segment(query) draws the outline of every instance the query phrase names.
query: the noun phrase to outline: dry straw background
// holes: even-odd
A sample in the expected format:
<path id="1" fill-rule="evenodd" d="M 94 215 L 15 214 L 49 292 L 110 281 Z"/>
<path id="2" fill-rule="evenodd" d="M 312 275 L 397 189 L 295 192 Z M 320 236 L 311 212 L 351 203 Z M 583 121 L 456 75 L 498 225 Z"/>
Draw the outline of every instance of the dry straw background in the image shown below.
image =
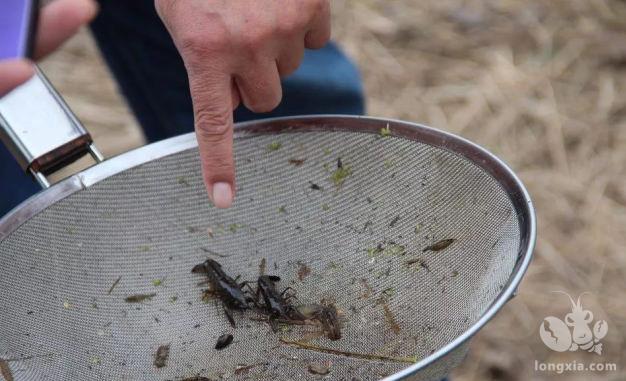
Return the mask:
<path id="1" fill-rule="evenodd" d="M 461 135 L 484 146 L 508 162 L 529 188 L 537 209 L 539 229 L 536 255 L 517 297 L 476 337 L 466 361 L 454 374 L 453 380 L 595 379 L 626 380 L 626 2 L 613 0 L 493 0 L 485 1 L 435 0 L 334 0 L 334 36 L 361 67 L 367 91 L 368 111 L 371 115 L 389 117 L 424 123 Z M 142 144 L 142 137 L 87 32 L 83 32 L 42 65 L 108 157 Z M 558 354 L 547 349 L 539 340 L 538 328 L 544 317 L 552 315 L 562 318 L 571 309 L 567 298 L 552 291 L 565 290 L 575 298 L 585 290 L 591 293 L 582 298 L 584 306 L 594 312 L 595 318 L 607 319 L 609 326 L 602 356 L 586 353 Z M 618 372 L 575 373 L 559 374 L 534 371 L 535 362 L 615 362 Z"/>

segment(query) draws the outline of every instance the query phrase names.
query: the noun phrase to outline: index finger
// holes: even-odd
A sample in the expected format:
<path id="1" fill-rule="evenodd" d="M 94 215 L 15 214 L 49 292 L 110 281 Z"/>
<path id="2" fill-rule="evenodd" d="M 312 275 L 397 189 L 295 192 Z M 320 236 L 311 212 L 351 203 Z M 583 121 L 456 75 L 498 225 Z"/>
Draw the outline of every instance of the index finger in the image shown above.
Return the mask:
<path id="1" fill-rule="evenodd" d="M 194 110 L 195 122 L 195 128 L 198 144 L 204 180 L 209 197 L 217 208 L 228 208 L 232 204 L 235 191 L 235 181 L 233 151 L 233 107 L 232 80 L 229 75 L 208 75 L 201 72 L 195 74 L 190 69 L 190 87 Z"/>

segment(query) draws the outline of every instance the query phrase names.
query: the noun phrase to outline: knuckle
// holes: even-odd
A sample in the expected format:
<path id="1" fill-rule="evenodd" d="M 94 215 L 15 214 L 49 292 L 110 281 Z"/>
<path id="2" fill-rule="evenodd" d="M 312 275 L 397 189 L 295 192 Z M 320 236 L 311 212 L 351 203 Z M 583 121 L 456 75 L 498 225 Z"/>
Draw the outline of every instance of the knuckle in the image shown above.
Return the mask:
<path id="1" fill-rule="evenodd" d="M 282 94 L 275 94 L 277 95 L 262 97 L 262 98 L 249 101 L 246 105 L 250 110 L 254 112 L 261 113 L 269 112 L 275 109 L 281 102 L 282 98 Z"/>
<path id="2" fill-rule="evenodd" d="M 294 15 L 293 17 L 287 18 L 276 25 L 276 31 L 279 35 L 284 36 L 291 36 L 295 32 L 297 32 L 301 30 L 305 27 L 307 23 L 306 19 L 298 15 Z"/>
<path id="3" fill-rule="evenodd" d="M 196 35 L 188 35 L 190 36 L 185 36 L 181 38 L 180 43 L 180 51 L 184 54 L 193 56 L 198 55 L 203 48 L 202 43 Z"/>
<path id="4" fill-rule="evenodd" d="M 229 34 L 226 28 L 218 26 L 212 26 L 208 32 L 192 31 L 184 35 L 180 39 L 180 49 L 182 53 L 193 58 L 200 57 L 204 57 L 208 54 L 224 53 L 229 45 Z"/>
<path id="5" fill-rule="evenodd" d="M 230 116 L 226 113 L 217 113 L 211 110 L 201 109 L 196 111 L 195 120 L 196 118 L 197 133 L 202 141 L 215 142 L 221 141 L 226 138 L 226 137 L 230 130 Z"/>
<path id="6" fill-rule="evenodd" d="M 215 174 L 229 172 L 232 170 L 233 166 L 232 161 L 228 157 L 224 156 L 212 156 L 207 159 L 207 166 L 210 170 L 211 174 Z"/>
<path id="7" fill-rule="evenodd" d="M 188 57 L 193 58 L 205 55 L 210 49 L 206 41 L 197 34 L 190 34 L 181 38 L 180 45 L 181 45 L 180 49 L 183 54 Z"/>
<path id="8" fill-rule="evenodd" d="M 274 32 L 271 28 L 263 27 L 259 27 L 252 30 L 246 31 L 241 38 L 241 44 L 244 49 L 251 52 L 256 52 L 262 47 L 269 41 L 270 41 Z"/>

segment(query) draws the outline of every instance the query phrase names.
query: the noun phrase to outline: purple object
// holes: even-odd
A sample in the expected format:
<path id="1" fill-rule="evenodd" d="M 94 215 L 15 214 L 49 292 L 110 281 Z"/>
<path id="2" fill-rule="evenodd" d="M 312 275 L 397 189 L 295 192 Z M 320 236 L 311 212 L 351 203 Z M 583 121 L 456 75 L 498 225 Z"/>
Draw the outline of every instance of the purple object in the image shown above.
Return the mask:
<path id="1" fill-rule="evenodd" d="M 0 0 L 0 60 L 6 59 L 30 57 L 31 55 L 35 24 L 38 8 L 38 0 Z"/>

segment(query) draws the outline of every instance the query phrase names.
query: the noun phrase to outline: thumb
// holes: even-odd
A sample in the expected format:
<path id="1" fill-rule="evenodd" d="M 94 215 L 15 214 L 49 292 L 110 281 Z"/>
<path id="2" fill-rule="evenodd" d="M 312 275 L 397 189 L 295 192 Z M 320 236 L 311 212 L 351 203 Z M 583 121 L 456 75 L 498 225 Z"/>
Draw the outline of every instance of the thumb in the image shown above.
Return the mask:
<path id="1" fill-rule="evenodd" d="M 98 9 L 97 4 L 92 0 L 55 0 L 41 9 L 37 37 L 36 39 L 35 58 L 40 59 L 49 54 L 77 32 L 80 27 L 86 24 L 94 18 Z"/>
<path id="2" fill-rule="evenodd" d="M 230 75 L 219 75 L 204 73 L 206 69 L 195 75 L 193 70 L 189 70 L 191 95 L 193 100 L 195 120 L 195 128 L 199 149 L 204 181 L 210 198 L 217 208 L 228 208 L 233 202 L 235 191 L 235 181 L 233 151 L 233 108 L 232 81 Z"/>
<path id="3" fill-rule="evenodd" d="M 1 97 L 8 93 L 16 87 L 25 82 L 34 74 L 34 70 L 31 64 L 25 60 L 9 60 L 0 62 L 0 97 Z"/>

